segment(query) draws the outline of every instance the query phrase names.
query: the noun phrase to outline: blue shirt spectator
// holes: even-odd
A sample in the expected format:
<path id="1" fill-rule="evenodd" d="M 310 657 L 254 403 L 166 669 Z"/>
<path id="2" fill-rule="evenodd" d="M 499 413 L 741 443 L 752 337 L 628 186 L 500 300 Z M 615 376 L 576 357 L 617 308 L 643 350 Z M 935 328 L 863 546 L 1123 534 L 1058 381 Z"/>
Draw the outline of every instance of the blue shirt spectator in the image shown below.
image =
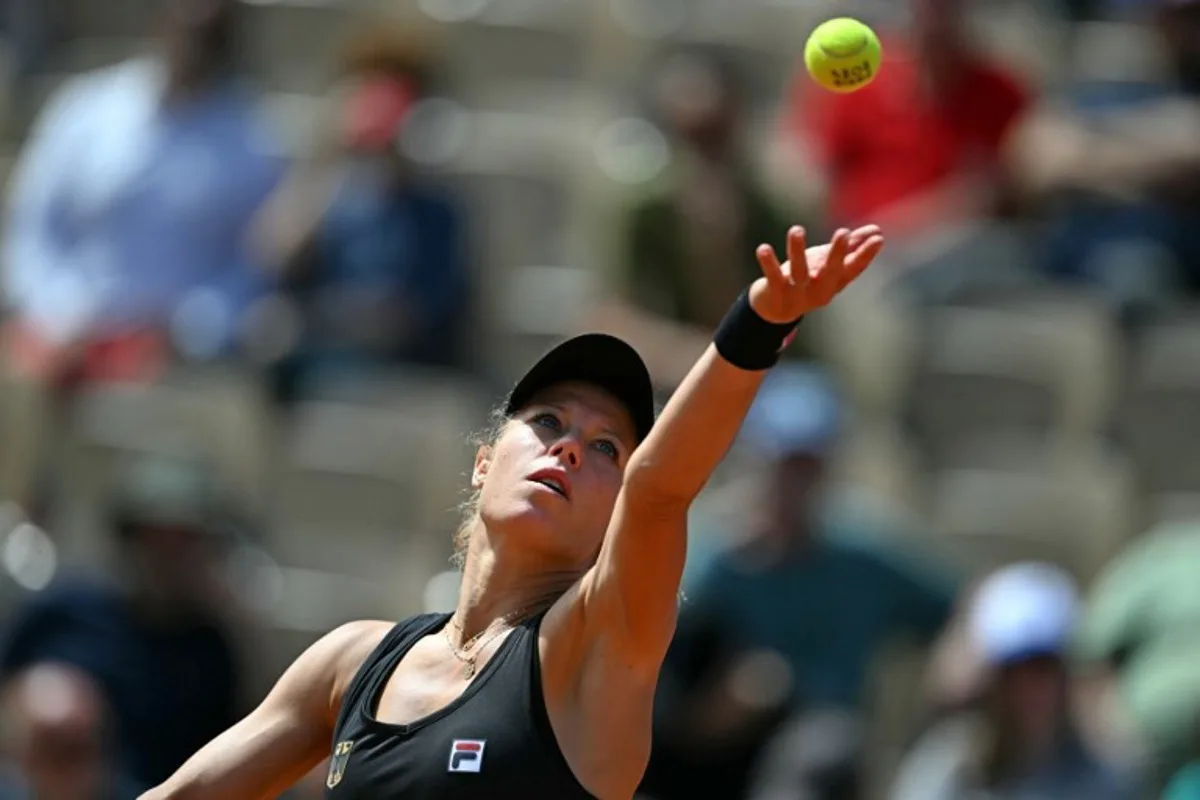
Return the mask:
<path id="1" fill-rule="evenodd" d="M 782 655 L 792 669 L 795 683 L 794 704 L 799 707 L 860 708 L 869 668 L 880 647 L 899 635 L 910 634 L 927 641 L 935 637 L 950 616 L 954 596 L 952 584 L 916 562 L 865 536 L 833 525 L 821 531 L 809 550 L 766 566 L 745 563 L 735 552 L 716 560 L 694 589 L 686 593 L 691 603 L 683 612 L 718 628 L 741 650 L 771 650 Z"/>
<path id="2" fill-rule="evenodd" d="M 318 231 L 314 256 L 317 263 L 307 290 L 315 305 L 316 323 L 312 345 L 316 355 L 354 360 L 356 348 L 332 335 L 327 338 L 320 334 L 339 323 L 326 317 L 344 311 L 339 300 L 352 296 L 382 301 L 395 316 L 389 323 L 403 327 L 380 354 L 387 359 L 429 364 L 452 363 L 463 315 L 466 286 L 464 227 L 456 204 L 441 192 L 414 184 L 385 185 L 374 170 L 350 169 L 346 175 Z"/>
<path id="3" fill-rule="evenodd" d="M 284 162 L 275 139 L 259 112 L 255 94 L 228 80 L 176 98 L 167 95 L 170 73 L 166 61 L 146 56 L 76 78 L 59 90 L 42 113 L 16 171 L 6 243 L 6 293 L 18 316 L 41 337 L 57 343 L 148 328 L 164 330 L 186 302 L 215 340 L 228 341 L 239 313 L 260 288 L 261 278 L 248 265 L 245 244 L 254 214 L 281 177 Z"/>
<path id="4" fill-rule="evenodd" d="M 303 395 L 326 379 L 372 372 L 402 363 L 441 366 L 460 366 L 469 299 L 468 248 L 463 211 L 449 193 L 431 185 L 401 150 L 402 128 L 422 93 L 418 79 L 400 70 L 357 74 L 340 111 L 337 147 L 331 159 L 319 158 L 296 174 L 278 194 L 267 217 L 269 248 L 304 322 L 297 346 L 279 365 L 277 391 L 284 402 Z"/>

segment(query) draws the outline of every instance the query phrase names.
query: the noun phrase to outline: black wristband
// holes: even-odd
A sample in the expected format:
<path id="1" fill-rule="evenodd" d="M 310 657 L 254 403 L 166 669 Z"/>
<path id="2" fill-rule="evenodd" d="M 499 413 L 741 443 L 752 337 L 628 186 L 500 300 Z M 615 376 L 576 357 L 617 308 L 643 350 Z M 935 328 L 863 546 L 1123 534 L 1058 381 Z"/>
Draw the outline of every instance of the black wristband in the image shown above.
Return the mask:
<path id="1" fill-rule="evenodd" d="M 780 354 L 786 346 L 800 321 L 780 324 L 766 321 L 755 312 L 749 301 L 749 290 L 745 290 L 739 297 L 718 327 L 714 335 L 714 344 L 719 354 L 727 361 L 737 367 L 749 371 L 759 371 L 771 368 L 778 362 Z"/>

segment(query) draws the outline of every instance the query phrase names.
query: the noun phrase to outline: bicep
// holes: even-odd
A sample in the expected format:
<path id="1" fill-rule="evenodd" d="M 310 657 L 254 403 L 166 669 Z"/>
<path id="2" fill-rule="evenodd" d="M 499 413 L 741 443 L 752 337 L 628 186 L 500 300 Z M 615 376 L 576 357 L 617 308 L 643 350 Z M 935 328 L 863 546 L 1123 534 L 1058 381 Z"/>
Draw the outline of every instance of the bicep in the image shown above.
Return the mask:
<path id="1" fill-rule="evenodd" d="M 386 623 L 351 623 L 328 635 L 307 650 L 289 668 L 261 704 L 253 712 L 205 746 L 160 787 L 145 795 L 143 800 L 264 800 L 274 798 L 313 769 L 327 754 L 344 690 L 354 673 L 387 631 Z"/>
<path id="2" fill-rule="evenodd" d="M 686 557 L 687 535 L 687 507 L 670 504 L 648 507 L 623 493 L 618 499 L 597 563 L 583 580 L 580 598 L 589 608 L 588 618 L 592 626 L 601 628 L 600 635 L 608 635 L 628 661 L 659 669 L 674 634 L 679 608 L 679 589 Z"/>

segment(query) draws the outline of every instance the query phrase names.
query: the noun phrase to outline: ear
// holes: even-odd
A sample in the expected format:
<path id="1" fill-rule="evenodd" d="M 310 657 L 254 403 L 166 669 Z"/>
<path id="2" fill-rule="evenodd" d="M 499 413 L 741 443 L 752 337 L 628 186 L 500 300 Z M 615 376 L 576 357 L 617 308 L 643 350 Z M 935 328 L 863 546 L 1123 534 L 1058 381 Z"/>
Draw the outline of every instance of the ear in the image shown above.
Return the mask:
<path id="1" fill-rule="evenodd" d="M 485 479 L 491 464 L 492 448 L 487 445 L 481 445 L 477 450 L 473 468 L 471 482 L 472 488 L 477 490 L 482 488 Z"/>

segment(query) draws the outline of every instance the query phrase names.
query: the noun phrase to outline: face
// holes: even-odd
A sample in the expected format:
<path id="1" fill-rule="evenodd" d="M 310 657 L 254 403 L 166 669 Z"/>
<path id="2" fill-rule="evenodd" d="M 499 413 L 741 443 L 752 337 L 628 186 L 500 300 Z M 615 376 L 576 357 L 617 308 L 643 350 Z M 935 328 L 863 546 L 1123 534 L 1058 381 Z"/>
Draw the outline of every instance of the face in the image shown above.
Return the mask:
<path id="1" fill-rule="evenodd" d="M 214 536 L 205 531 L 188 526 L 155 525 L 143 527 L 134 533 L 136 550 L 144 587 L 153 601 L 163 607 L 164 611 L 182 611 L 202 606 L 210 596 L 219 570 L 220 552 Z"/>
<path id="2" fill-rule="evenodd" d="M 635 431 L 629 412 L 607 392 L 588 384 L 564 383 L 546 389 L 516 415 L 492 446 L 479 449 L 472 482 L 480 492 L 480 515 L 491 533 L 514 538 L 522 547 L 561 569 L 583 571 L 594 562 L 610 519 L 628 458 L 635 447 Z"/>
<path id="3" fill-rule="evenodd" d="M 783 540 L 791 541 L 804 536 L 808 531 L 814 493 L 820 484 L 823 473 L 823 462 L 818 457 L 807 455 L 794 455 L 782 459 L 771 467 L 766 477 L 762 510 L 767 515 L 764 521 L 766 535 Z"/>
<path id="4" fill-rule="evenodd" d="M 1191 3 L 1180 7 L 1174 7 L 1163 10 L 1159 15 L 1160 28 L 1168 50 L 1182 79 L 1189 90 L 1195 92 L 1200 91 L 1200 3 Z"/>
<path id="5" fill-rule="evenodd" d="M 668 64 L 656 78 L 656 102 L 659 113 L 681 141 L 701 152 L 716 154 L 726 154 L 732 141 L 737 111 L 732 89 L 717 69 L 697 58 L 682 56 Z"/>
<path id="6" fill-rule="evenodd" d="M 1004 667 L 998 675 L 998 699 L 1001 713 L 1017 735 L 1019 741 L 1045 742 L 1056 734 L 1066 702 L 1066 688 L 1063 668 L 1059 660 L 1049 657 L 1040 657 L 1026 660 Z"/>
<path id="7" fill-rule="evenodd" d="M 104 749 L 102 704 L 94 688 L 84 679 L 68 675 L 53 667 L 38 668 L 23 682 L 21 695 L 14 699 L 20 734 L 15 742 L 15 757 L 35 796 L 49 800 L 65 800 L 99 796 L 107 774 Z"/>
<path id="8" fill-rule="evenodd" d="M 222 66 L 231 58 L 235 38 L 237 7 L 236 0 L 167 0 L 164 20 L 165 40 L 173 68 L 183 78 L 194 79 Z"/>

